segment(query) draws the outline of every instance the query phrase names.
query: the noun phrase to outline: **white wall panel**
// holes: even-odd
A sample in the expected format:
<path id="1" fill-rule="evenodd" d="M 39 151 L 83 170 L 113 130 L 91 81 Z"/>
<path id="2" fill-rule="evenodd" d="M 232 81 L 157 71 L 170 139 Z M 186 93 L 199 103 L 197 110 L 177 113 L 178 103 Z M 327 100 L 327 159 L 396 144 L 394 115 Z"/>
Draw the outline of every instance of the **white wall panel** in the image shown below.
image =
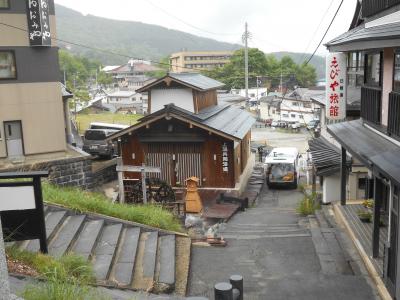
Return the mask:
<path id="1" fill-rule="evenodd" d="M 165 105 L 172 103 L 177 106 L 194 113 L 193 99 L 192 90 L 190 89 L 155 89 L 151 91 L 151 113 L 163 109 Z"/>

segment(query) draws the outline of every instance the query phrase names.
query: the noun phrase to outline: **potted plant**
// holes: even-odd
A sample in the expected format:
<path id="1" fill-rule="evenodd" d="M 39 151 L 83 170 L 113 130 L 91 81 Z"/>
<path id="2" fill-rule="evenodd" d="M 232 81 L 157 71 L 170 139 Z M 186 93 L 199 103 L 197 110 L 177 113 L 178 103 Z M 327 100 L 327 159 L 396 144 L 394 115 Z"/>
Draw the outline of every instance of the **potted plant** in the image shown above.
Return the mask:
<path id="1" fill-rule="evenodd" d="M 372 199 L 366 199 L 368 200 L 364 200 L 362 204 L 365 207 L 369 209 L 372 209 L 374 206 L 374 200 Z"/>
<path id="2" fill-rule="evenodd" d="M 371 222 L 372 216 L 371 212 L 367 211 L 363 211 L 359 210 L 357 214 L 359 218 L 362 222 L 367 223 Z"/>

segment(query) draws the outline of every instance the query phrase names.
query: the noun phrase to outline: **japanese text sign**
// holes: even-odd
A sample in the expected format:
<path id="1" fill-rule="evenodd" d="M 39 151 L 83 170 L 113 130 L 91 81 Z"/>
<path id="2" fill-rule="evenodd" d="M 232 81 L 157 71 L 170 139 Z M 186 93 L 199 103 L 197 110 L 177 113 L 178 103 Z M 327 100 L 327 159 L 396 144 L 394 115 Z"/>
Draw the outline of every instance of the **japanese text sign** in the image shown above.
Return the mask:
<path id="1" fill-rule="evenodd" d="M 29 36 L 30 46 L 51 46 L 50 20 L 49 17 L 49 5 L 48 0 L 27 0 L 27 12 Z"/>
<path id="2" fill-rule="evenodd" d="M 347 72 L 346 55 L 343 53 L 331 53 L 327 56 L 326 65 L 326 80 L 327 84 L 326 87 L 326 115 L 327 119 L 334 120 L 342 120 L 346 118 L 347 79 L 346 76 Z"/>
<path id="3" fill-rule="evenodd" d="M 228 172 L 229 170 L 229 162 L 228 151 L 228 147 L 226 143 L 225 142 L 222 146 L 222 164 L 223 172 Z"/>

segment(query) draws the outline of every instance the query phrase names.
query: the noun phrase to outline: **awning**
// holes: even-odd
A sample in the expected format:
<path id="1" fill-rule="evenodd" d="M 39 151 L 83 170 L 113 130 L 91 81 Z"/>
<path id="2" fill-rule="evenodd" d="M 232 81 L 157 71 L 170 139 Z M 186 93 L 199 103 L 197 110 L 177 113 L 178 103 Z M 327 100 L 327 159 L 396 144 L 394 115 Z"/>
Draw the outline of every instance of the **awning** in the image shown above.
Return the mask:
<path id="1" fill-rule="evenodd" d="M 341 154 L 339 150 L 332 144 L 323 137 L 318 137 L 320 138 L 315 138 L 309 141 L 309 145 L 313 163 L 315 167 L 316 171 L 316 175 L 321 176 L 330 176 L 340 171 L 341 165 Z M 349 165 L 351 162 L 350 158 L 348 158 Z"/>
<path id="2" fill-rule="evenodd" d="M 400 146 L 382 136 L 363 124 L 362 120 L 339 123 L 328 126 L 328 132 L 349 152 L 363 163 L 367 167 L 374 170 L 374 172 L 379 173 L 386 177 L 394 180 L 400 185 Z"/>

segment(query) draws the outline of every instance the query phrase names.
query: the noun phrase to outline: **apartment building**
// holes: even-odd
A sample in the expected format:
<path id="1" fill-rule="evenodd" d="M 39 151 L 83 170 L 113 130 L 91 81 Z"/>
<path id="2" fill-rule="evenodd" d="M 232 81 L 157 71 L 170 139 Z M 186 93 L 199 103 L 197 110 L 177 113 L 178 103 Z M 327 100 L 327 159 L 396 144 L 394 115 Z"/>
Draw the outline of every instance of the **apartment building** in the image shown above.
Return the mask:
<path id="1" fill-rule="evenodd" d="M 209 70 L 217 67 L 221 67 L 228 63 L 233 53 L 232 51 L 186 51 L 182 52 L 175 53 L 170 56 L 171 72 L 177 73 L 186 72 L 198 72 L 202 70 Z"/>

